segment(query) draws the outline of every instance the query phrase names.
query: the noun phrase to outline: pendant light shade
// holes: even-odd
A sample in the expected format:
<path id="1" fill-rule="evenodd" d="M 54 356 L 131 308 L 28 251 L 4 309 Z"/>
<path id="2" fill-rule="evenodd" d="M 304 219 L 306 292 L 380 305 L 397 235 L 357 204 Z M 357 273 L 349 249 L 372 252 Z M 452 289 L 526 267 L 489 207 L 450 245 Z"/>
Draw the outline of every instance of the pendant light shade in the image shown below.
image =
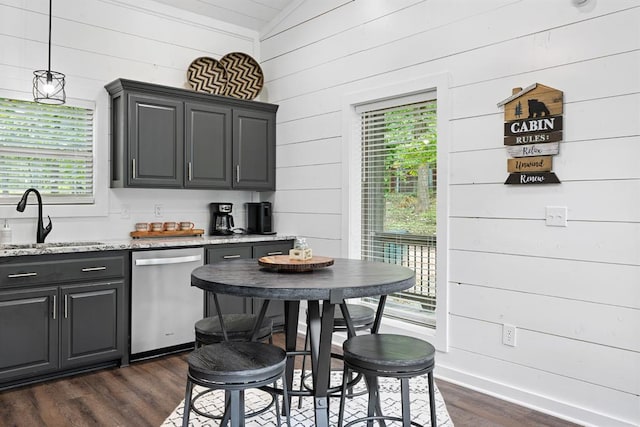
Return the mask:
<path id="1" fill-rule="evenodd" d="M 48 52 L 48 69 L 34 71 L 33 88 L 33 96 L 35 102 L 49 104 L 64 104 L 66 100 L 65 87 L 65 75 L 55 71 L 51 71 L 51 34 L 52 12 L 52 0 L 49 0 L 49 29 Z"/>

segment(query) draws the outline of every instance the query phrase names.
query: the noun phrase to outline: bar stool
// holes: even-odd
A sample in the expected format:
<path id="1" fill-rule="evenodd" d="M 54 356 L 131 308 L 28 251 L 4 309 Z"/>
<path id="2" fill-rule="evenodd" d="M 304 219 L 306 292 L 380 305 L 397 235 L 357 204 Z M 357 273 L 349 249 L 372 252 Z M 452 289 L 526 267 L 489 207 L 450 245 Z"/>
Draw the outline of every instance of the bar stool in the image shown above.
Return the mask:
<path id="1" fill-rule="evenodd" d="M 345 427 L 364 421 L 369 425 L 375 420 L 401 421 L 404 427 L 414 425 L 421 426 L 416 422 L 412 422 L 410 416 L 409 379 L 415 377 L 427 374 L 428 378 L 431 427 L 436 427 L 435 396 L 433 377 L 433 370 L 435 363 L 435 348 L 428 342 L 415 338 L 401 335 L 389 334 L 372 334 L 352 337 L 343 343 L 344 363 L 344 369 L 338 423 L 338 427 L 343 427 L 344 408 L 346 399 L 347 377 L 351 371 L 361 373 L 365 376 L 368 392 L 368 407 L 367 416 L 350 421 Z M 400 379 L 401 386 L 402 417 L 384 416 L 381 412 L 378 385 L 378 377 L 390 377 Z"/>
<path id="2" fill-rule="evenodd" d="M 278 400 L 275 396 L 276 390 L 268 385 L 281 379 L 283 385 L 282 392 L 287 425 L 291 426 L 286 383 L 284 376 L 287 356 L 284 350 L 270 344 L 255 342 L 231 342 L 227 341 L 203 346 L 193 351 L 188 357 L 189 366 L 182 426 L 187 427 L 193 404 L 192 399 L 193 386 L 198 385 L 211 390 L 224 390 L 229 397 L 228 414 L 232 427 L 240 427 L 245 425 L 244 396 L 244 391 L 253 388 L 260 388 L 269 392 L 274 396 L 277 425 L 281 425 L 280 413 Z"/>
<path id="3" fill-rule="evenodd" d="M 227 335 L 229 341 L 250 341 L 258 316 L 250 314 L 222 314 L 223 322 L 226 329 Z M 218 315 L 204 318 L 195 323 L 195 331 L 196 347 L 225 341 L 219 317 Z M 262 322 L 256 336 L 256 341 L 263 341 L 268 339 L 271 344 L 272 340 L 273 320 L 265 317 Z"/>
<path id="4" fill-rule="evenodd" d="M 228 341 L 239 342 L 250 342 L 252 335 L 258 316 L 250 314 L 234 314 L 222 314 L 223 321 L 227 334 Z M 204 318 L 195 323 L 195 344 L 196 348 L 225 341 L 224 334 L 220 322 L 220 317 L 217 315 Z M 264 341 L 268 339 L 269 343 L 272 344 L 272 336 L 273 320 L 264 318 L 256 335 L 256 341 Z M 275 396 L 270 392 L 271 398 L 263 408 L 244 415 L 248 418 L 261 414 L 270 408 L 275 402 Z M 213 419 L 224 419 L 224 415 L 220 415 L 203 412 L 194 406 L 193 411 L 201 416 Z M 214 389 L 206 389 L 195 395 L 192 399 L 192 404 L 204 396 L 214 391 Z"/>
<path id="5" fill-rule="evenodd" d="M 348 312 L 355 330 L 361 330 L 372 329 L 375 321 L 375 310 L 367 306 L 355 304 L 346 304 Z M 347 323 L 345 318 L 339 305 L 336 305 L 334 309 L 334 324 L 333 331 L 347 331 Z M 304 381 L 307 375 L 305 370 L 306 356 L 309 351 L 309 327 L 307 321 L 307 325 L 300 378 L 300 390 L 306 387 Z M 302 402 L 302 395 L 298 401 L 298 408 L 301 408 Z M 349 397 L 353 396 L 353 393 L 350 393 Z M 336 355 L 332 355 L 334 358 Z"/>

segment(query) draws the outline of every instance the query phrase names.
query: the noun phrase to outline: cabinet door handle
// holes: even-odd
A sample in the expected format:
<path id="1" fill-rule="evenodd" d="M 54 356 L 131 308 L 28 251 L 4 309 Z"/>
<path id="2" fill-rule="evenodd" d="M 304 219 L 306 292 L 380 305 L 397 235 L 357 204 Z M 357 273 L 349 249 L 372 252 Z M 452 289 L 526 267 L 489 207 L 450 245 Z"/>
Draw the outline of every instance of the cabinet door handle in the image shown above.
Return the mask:
<path id="1" fill-rule="evenodd" d="M 54 320 L 56 319 L 57 305 L 57 296 L 55 295 L 53 295 L 53 301 L 52 306 L 53 304 L 52 313 L 52 319 Z"/>
<path id="2" fill-rule="evenodd" d="M 68 318 L 68 295 L 65 295 L 64 304 L 64 317 L 65 319 Z"/>
<path id="3" fill-rule="evenodd" d="M 239 183 L 240 181 L 240 165 L 238 165 L 240 164 L 236 165 L 236 182 Z"/>
<path id="4" fill-rule="evenodd" d="M 227 255 L 223 256 L 223 259 L 236 259 L 241 257 L 241 255 Z"/>
<path id="5" fill-rule="evenodd" d="M 136 179 L 136 160 L 134 157 L 132 160 L 132 178 L 135 179 Z"/>
<path id="6" fill-rule="evenodd" d="M 92 267 L 82 268 L 81 270 L 82 272 L 86 272 L 101 271 L 106 270 L 106 266 L 101 266 L 99 267 Z"/>
<path id="7" fill-rule="evenodd" d="M 188 162 L 188 180 L 191 181 L 193 180 L 192 171 L 192 162 Z"/>
<path id="8" fill-rule="evenodd" d="M 281 251 L 276 251 L 272 252 L 268 252 L 267 254 L 268 256 L 277 255 L 281 255 L 284 253 Z"/>
<path id="9" fill-rule="evenodd" d="M 9 273 L 8 278 L 15 278 L 32 277 L 37 276 L 37 272 L 30 272 L 28 273 L 20 273 L 10 274 Z"/>

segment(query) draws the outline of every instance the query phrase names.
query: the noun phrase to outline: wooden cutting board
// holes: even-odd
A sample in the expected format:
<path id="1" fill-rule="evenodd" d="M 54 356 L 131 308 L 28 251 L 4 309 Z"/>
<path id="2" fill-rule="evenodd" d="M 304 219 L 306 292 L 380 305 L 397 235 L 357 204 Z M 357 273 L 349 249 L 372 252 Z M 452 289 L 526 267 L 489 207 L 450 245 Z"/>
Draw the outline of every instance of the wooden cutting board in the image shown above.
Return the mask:
<path id="1" fill-rule="evenodd" d="M 334 258 L 319 256 L 314 256 L 310 259 L 306 260 L 289 259 L 289 255 L 276 255 L 274 256 L 267 256 L 259 258 L 258 262 L 260 266 L 270 269 L 283 272 L 306 272 L 330 266 L 334 264 Z"/>

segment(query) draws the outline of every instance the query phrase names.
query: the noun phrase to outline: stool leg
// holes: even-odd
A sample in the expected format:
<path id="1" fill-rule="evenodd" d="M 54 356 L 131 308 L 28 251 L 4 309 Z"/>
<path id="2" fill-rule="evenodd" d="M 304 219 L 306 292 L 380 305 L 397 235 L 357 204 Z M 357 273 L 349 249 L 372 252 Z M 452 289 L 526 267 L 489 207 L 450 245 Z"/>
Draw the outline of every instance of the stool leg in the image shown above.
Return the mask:
<path id="1" fill-rule="evenodd" d="M 244 414 L 241 410 L 240 399 L 240 392 L 237 390 L 231 390 L 230 393 L 230 415 L 231 427 L 244 427 Z"/>
<path id="2" fill-rule="evenodd" d="M 192 389 L 193 385 L 192 383 L 188 378 L 186 387 L 183 414 L 183 418 L 182 427 L 188 427 L 189 420 L 191 408 Z"/>
<path id="3" fill-rule="evenodd" d="M 291 427 L 290 412 L 290 405 L 288 395 L 288 390 L 284 374 L 283 375 L 282 379 L 283 385 L 283 401 L 284 409 L 286 416 L 287 427 Z M 278 416 L 278 421 L 279 419 L 279 414 Z"/>
<path id="4" fill-rule="evenodd" d="M 273 395 L 274 399 L 274 403 L 276 416 L 276 427 L 281 427 L 281 416 L 280 409 L 279 400 L 277 396 Z M 273 386 L 276 387 L 276 385 L 274 382 Z M 284 405 L 284 400 L 283 403 Z"/>
<path id="5" fill-rule="evenodd" d="M 380 403 L 379 391 L 378 382 L 378 377 L 371 375 L 365 375 L 366 382 L 368 391 L 368 402 L 367 417 L 374 417 L 376 413 L 380 416 L 383 416 Z M 386 427 L 386 422 L 383 420 L 379 420 L 379 425 L 382 427 Z M 373 420 L 367 420 L 367 427 L 373 427 Z"/>
<path id="6" fill-rule="evenodd" d="M 435 402 L 435 395 L 434 384 L 433 373 L 431 370 L 428 374 L 429 399 L 430 405 L 431 427 L 437 427 L 436 411 Z"/>
<path id="7" fill-rule="evenodd" d="M 374 412 L 368 416 L 372 416 L 376 414 L 381 417 L 385 416 L 383 415 L 380 399 L 378 377 L 374 376 L 372 377 L 375 387 Z M 386 427 L 386 422 L 383 418 L 378 421 L 380 427 Z"/>
<path id="8" fill-rule="evenodd" d="M 220 427 L 226 427 L 229 421 L 230 417 L 231 410 L 230 407 L 230 391 L 225 391 L 225 407 L 224 411 L 223 416 L 220 422 Z"/>
<path id="9" fill-rule="evenodd" d="M 411 425 L 410 409 L 409 388 L 409 383 L 407 378 L 403 378 L 399 381 L 401 381 L 401 398 L 403 427 L 410 427 Z"/>
<path id="10" fill-rule="evenodd" d="M 347 381 L 345 380 L 348 376 L 350 371 L 346 365 L 345 365 L 343 369 L 343 380 L 341 388 L 340 400 L 338 416 L 338 422 L 337 427 L 343 427 L 343 422 L 345 402 L 347 385 Z"/>
<path id="11" fill-rule="evenodd" d="M 308 318 L 307 321 L 307 325 L 305 334 L 304 349 L 303 349 L 305 353 L 303 354 L 301 370 L 300 379 L 300 391 L 302 391 L 304 387 L 305 370 L 306 358 L 306 351 L 308 351 L 309 339 L 309 331 Z M 299 396 L 298 405 L 298 409 L 301 409 L 302 405 L 302 396 Z"/>

